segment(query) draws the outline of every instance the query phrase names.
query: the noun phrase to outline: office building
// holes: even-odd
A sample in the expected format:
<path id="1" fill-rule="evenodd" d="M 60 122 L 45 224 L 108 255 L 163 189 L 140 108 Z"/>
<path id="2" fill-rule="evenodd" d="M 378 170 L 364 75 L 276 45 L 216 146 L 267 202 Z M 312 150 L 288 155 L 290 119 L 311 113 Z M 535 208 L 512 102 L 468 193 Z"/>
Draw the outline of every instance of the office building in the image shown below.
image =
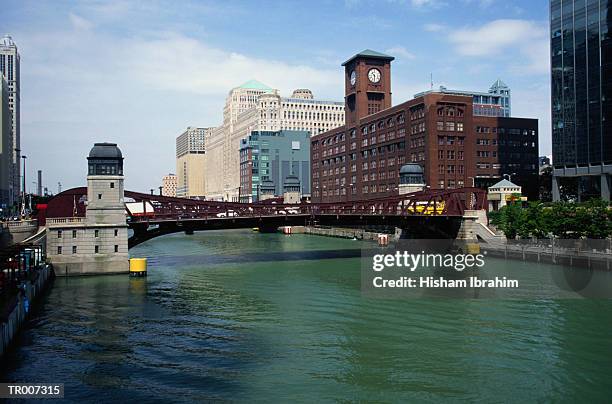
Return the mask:
<path id="1" fill-rule="evenodd" d="M 279 131 L 254 131 L 246 138 L 241 140 L 240 157 L 240 202 L 255 202 L 261 200 L 261 186 L 265 182 L 268 187 L 274 189 L 274 196 L 282 197 L 287 183 L 296 184 L 300 187 L 300 195 L 310 194 L 310 134 L 306 131 L 283 130 Z"/>
<path id="2" fill-rule="evenodd" d="M 375 51 L 367 50 L 356 55 L 343 64 L 345 72 L 346 125 L 311 138 L 312 172 L 312 202 L 337 202 L 378 198 L 397 194 L 399 190 L 399 175 L 401 167 L 408 163 L 416 163 L 422 166 L 425 183 L 433 189 L 448 189 L 475 186 L 485 188 L 498 182 L 506 173 L 533 199 L 537 198 L 538 164 L 538 121 L 534 119 L 474 115 L 474 98 L 472 94 L 449 94 L 433 90 L 413 99 L 391 107 L 391 62 L 394 58 Z"/>
<path id="3" fill-rule="evenodd" d="M 20 136 L 20 57 L 17 46 L 9 35 L 5 35 L 0 41 L 0 71 L 7 83 L 8 87 L 9 108 L 11 112 L 12 126 L 12 164 L 11 168 L 12 172 L 12 180 L 10 185 L 12 188 L 12 192 L 15 197 L 19 196 L 20 188 L 21 159 L 20 152 L 21 145 Z"/>
<path id="4" fill-rule="evenodd" d="M 610 177 L 612 170 L 612 112 L 610 104 L 612 100 L 612 38 L 608 32 L 611 27 L 612 3 L 604 0 L 575 1 L 569 0 L 552 0 L 550 4 L 552 141 L 553 161 L 553 200 L 560 200 L 560 187 L 569 184 L 579 184 L 573 193 L 580 199 L 584 196 L 599 196 L 610 200 Z M 576 177 L 579 181 L 570 181 L 567 177 Z"/>
<path id="5" fill-rule="evenodd" d="M 251 81 L 231 90 L 227 98 L 224 113 L 223 125 L 213 130 L 207 142 L 206 170 L 207 174 L 207 199 L 236 201 L 239 199 L 240 175 L 240 156 L 236 151 L 240 149 L 242 140 L 255 131 L 303 130 L 313 134 L 324 132 L 344 124 L 344 103 L 315 99 L 311 91 L 307 89 L 296 89 L 290 97 L 281 97 L 278 90 L 273 89 L 255 80 Z"/>
<path id="6" fill-rule="evenodd" d="M 176 139 L 176 174 L 177 178 L 175 195 L 178 197 L 191 198 L 204 198 L 205 192 L 205 169 L 206 137 L 213 128 L 189 127 Z"/>
<path id="7" fill-rule="evenodd" d="M 2 215 L 6 214 L 6 209 L 12 206 L 14 198 L 13 179 L 12 172 L 13 174 L 12 119 L 12 114 L 9 105 L 9 93 L 7 84 L 2 75 L 0 75 L 0 208 L 2 208 Z"/>
<path id="8" fill-rule="evenodd" d="M 178 180 L 176 175 L 171 173 L 162 177 L 162 196 L 176 197 L 176 193 Z"/>
<path id="9" fill-rule="evenodd" d="M 504 82 L 498 79 L 491 86 L 488 92 L 477 92 L 461 90 L 456 90 L 448 89 L 441 85 L 438 90 L 434 90 L 418 93 L 413 98 L 418 98 L 426 94 L 434 92 L 453 95 L 468 96 L 473 97 L 473 114 L 479 116 L 511 117 L 511 90 Z"/>

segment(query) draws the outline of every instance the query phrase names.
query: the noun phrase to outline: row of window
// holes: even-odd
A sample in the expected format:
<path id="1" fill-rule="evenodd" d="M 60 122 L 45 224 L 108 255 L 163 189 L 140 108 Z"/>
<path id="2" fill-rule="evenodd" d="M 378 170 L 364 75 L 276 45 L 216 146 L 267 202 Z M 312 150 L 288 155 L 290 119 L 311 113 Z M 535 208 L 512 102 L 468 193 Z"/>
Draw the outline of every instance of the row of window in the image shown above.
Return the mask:
<path id="1" fill-rule="evenodd" d="M 57 238 L 59 239 L 63 238 L 63 230 L 58 230 L 57 233 Z M 98 229 L 95 229 L 94 232 L 94 237 L 97 238 L 100 236 L 100 233 Z M 76 230 L 72 230 L 72 238 L 77 238 L 78 231 Z M 117 237 L 118 235 L 118 229 L 114 229 L 114 236 Z"/>
<path id="2" fill-rule="evenodd" d="M 438 174 L 442 175 L 447 174 L 453 174 L 457 173 L 460 174 L 464 174 L 464 165 L 447 165 L 441 164 L 439 165 L 438 166 Z"/>
<path id="3" fill-rule="evenodd" d="M 57 249 L 57 255 L 62 255 L 63 253 L 63 248 L 62 246 L 58 246 Z M 100 246 L 96 245 L 94 247 L 94 253 L 98 254 L 99 252 L 100 254 Z M 77 246 L 72 246 L 72 254 L 77 254 L 78 252 Z M 119 247 L 118 245 L 114 245 L 114 252 L 117 253 L 119 252 Z"/>

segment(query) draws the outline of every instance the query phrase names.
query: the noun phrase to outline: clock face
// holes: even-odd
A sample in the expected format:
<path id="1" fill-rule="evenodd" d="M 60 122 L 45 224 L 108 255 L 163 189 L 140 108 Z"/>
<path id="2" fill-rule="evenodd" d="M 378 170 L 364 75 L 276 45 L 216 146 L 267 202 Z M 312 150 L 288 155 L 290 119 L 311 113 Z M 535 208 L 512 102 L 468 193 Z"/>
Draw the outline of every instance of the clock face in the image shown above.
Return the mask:
<path id="1" fill-rule="evenodd" d="M 374 68 L 373 68 L 368 71 L 368 76 L 369 80 L 373 83 L 377 83 L 380 81 L 381 75 L 380 71 L 378 69 Z"/>
<path id="2" fill-rule="evenodd" d="M 350 81 L 351 85 L 355 85 L 356 81 L 356 72 L 353 70 L 350 75 Z"/>

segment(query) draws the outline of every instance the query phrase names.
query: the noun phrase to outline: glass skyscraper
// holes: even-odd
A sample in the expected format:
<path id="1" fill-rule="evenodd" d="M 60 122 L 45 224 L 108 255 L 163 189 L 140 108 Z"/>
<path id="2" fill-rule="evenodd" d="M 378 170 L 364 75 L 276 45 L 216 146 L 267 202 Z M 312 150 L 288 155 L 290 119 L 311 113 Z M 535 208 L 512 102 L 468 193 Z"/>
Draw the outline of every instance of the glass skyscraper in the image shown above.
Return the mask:
<path id="1" fill-rule="evenodd" d="M 550 6 L 551 30 L 552 139 L 554 172 L 553 183 L 553 198 L 559 200 L 559 183 L 562 177 L 585 177 L 600 176 L 601 180 L 594 183 L 603 197 L 609 199 L 610 193 L 609 176 L 612 172 L 612 110 L 610 106 L 612 99 L 612 39 L 609 32 L 612 0 L 551 0 Z"/>

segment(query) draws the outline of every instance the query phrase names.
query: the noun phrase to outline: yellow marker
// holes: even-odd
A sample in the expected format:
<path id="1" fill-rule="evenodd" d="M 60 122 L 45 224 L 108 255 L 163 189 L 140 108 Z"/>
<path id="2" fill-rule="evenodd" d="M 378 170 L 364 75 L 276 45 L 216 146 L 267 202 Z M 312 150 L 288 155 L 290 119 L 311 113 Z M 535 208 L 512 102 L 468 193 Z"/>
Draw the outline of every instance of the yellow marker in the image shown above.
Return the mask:
<path id="1" fill-rule="evenodd" d="M 130 276 L 136 276 L 138 277 L 147 275 L 147 259 L 145 258 L 132 258 L 129 260 L 130 264 L 129 266 Z"/>

